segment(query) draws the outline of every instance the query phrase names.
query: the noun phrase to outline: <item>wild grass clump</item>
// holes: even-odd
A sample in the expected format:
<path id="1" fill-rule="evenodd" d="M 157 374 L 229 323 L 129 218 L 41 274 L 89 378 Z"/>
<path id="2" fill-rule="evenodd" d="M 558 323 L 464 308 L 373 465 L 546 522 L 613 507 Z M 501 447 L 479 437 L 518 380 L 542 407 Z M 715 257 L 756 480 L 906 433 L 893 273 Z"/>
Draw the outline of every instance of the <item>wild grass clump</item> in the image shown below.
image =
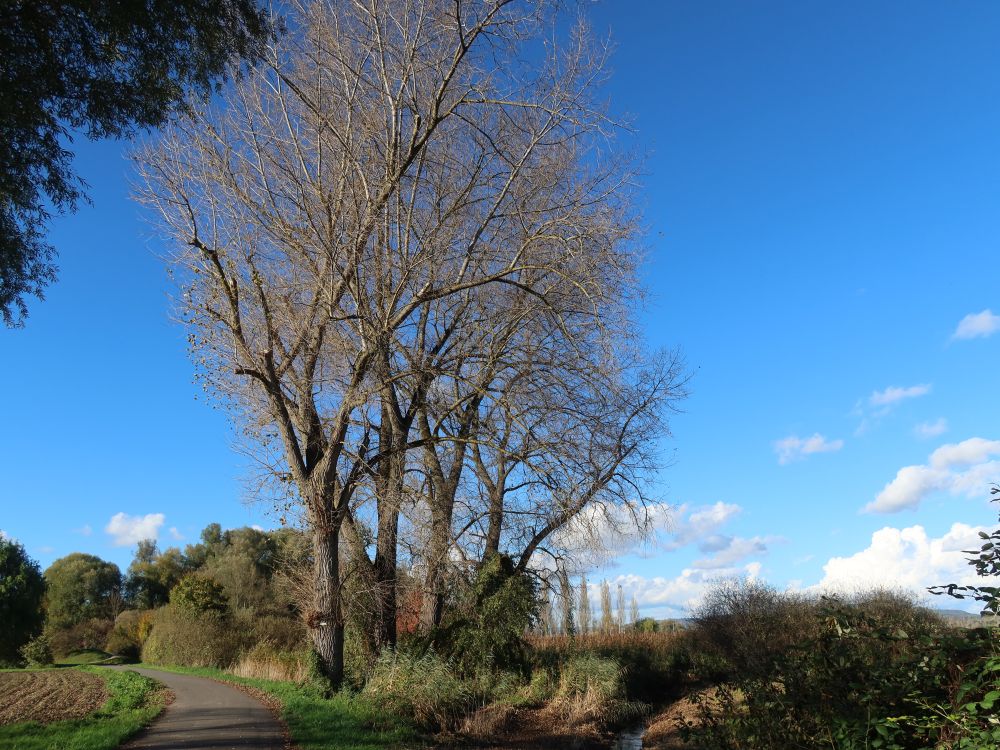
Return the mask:
<path id="1" fill-rule="evenodd" d="M 470 686 L 458 677 L 447 661 L 431 651 L 418 655 L 407 652 L 386 650 L 378 659 L 363 691 L 365 695 L 375 698 L 391 712 L 410 717 L 420 726 L 433 730 L 453 728 L 477 701 L 477 696 Z"/>
<path id="2" fill-rule="evenodd" d="M 644 705 L 628 700 L 625 681 L 625 671 L 616 660 L 598 656 L 592 653 L 572 655 L 562 666 L 556 692 L 551 704 L 570 728 L 590 722 L 600 725 L 617 725 L 632 720 L 643 713 Z"/>
<path id="3" fill-rule="evenodd" d="M 678 691 L 685 680 L 691 664 L 691 655 L 683 632 L 643 632 L 636 630 L 626 630 L 621 632 L 567 636 L 565 635 L 530 638 L 536 672 L 543 669 L 551 674 L 558 674 L 564 664 L 576 657 L 588 654 L 613 660 L 624 667 L 624 680 L 628 697 L 634 700 L 659 701 Z"/>
<path id="4" fill-rule="evenodd" d="M 232 674 L 245 678 L 303 683 L 311 678 L 311 659 L 309 651 L 284 651 L 275 649 L 273 645 L 265 642 L 256 644 L 252 649 L 243 653 L 229 669 Z"/>

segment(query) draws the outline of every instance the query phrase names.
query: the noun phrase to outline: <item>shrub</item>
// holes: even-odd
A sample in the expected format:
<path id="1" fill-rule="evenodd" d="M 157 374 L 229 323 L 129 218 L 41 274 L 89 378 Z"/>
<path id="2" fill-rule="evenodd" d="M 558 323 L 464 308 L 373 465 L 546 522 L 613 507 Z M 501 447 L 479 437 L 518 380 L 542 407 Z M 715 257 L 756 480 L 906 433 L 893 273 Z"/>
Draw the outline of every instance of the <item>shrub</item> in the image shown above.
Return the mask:
<path id="1" fill-rule="evenodd" d="M 446 729 L 456 726 L 457 722 L 477 701 L 473 692 L 455 673 L 447 662 L 432 651 L 419 655 L 411 653 L 387 650 L 379 657 L 363 692 L 375 697 L 392 712 L 411 717 L 420 725 L 429 729 Z"/>
<path id="2" fill-rule="evenodd" d="M 43 634 L 30 640 L 20 648 L 20 654 L 21 656 L 29 666 L 38 667 L 51 665 L 53 662 L 53 656 L 48 639 Z"/>
<path id="3" fill-rule="evenodd" d="M 725 661 L 714 660 L 718 670 L 734 675 L 766 672 L 775 658 L 793 645 L 817 634 L 816 601 L 802 596 L 783 593 L 760 581 L 743 579 L 722 581 L 708 592 L 702 605 L 695 611 L 692 637 L 697 648 Z"/>
<path id="4" fill-rule="evenodd" d="M 153 622 L 153 610 L 126 610 L 118 615 L 103 649 L 110 653 L 122 656 L 136 661 L 140 656 L 143 644 L 148 636 Z"/>
<path id="5" fill-rule="evenodd" d="M 272 615 L 261 615 L 251 611 L 243 610 L 249 617 L 254 641 L 268 643 L 273 649 L 284 652 L 288 652 L 301 650 L 306 645 L 306 629 L 301 619 L 297 617 Z"/>
<path id="6" fill-rule="evenodd" d="M 199 613 L 225 613 L 228 606 L 225 591 L 222 586 L 209 576 L 196 574 L 190 574 L 183 577 L 170 592 L 170 603 L 176 607 L 190 610 Z"/>
<path id="7" fill-rule="evenodd" d="M 114 625 L 113 621 L 109 619 L 90 619 L 62 628 L 48 628 L 45 632 L 54 655 L 62 657 L 76 651 L 93 649 L 102 650 Z"/>
<path id="8" fill-rule="evenodd" d="M 471 677 L 479 674 L 512 671 L 526 677 L 530 669 L 529 647 L 523 635 L 537 617 L 538 605 L 535 584 L 527 574 L 517 573 L 510 558 L 503 555 L 492 555 L 483 564 L 478 572 L 466 602 L 450 615 L 444 624 L 426 636 L 414 638 L 411 642 L 413 649 L 419 653 L 432 650 L 448 658 L 462 676 Z"/>
<path id="9" fill-rule="evenodd" d="M 977 682 L 962 693 L 971 668 L 997 647 L 996 635 L 985 631 L 947 631 L 934 615 L 915 605 L 912 599 L 892 592 L 876 591 L 857 595 L 845 601 L 830 597 L 815 605 L 813 635 L 772 655 L 769 662 L 756 664 L 757 669 L 728 676 L 709 699 L 702 700 L 698 726 L 689 725 L 690 744 L 703 750 L 769 750 L 776 747 L 819 748 L 885 748 L 895 750 L 915 750 L 933 747 L 993 748 L 998 737 L 985 744 L 952 744 L 959 716 L 992 707 L 993 700 L 985 683 Z M 994 659 L 994 667 L 1000 670 L 1000 660 Z"/>
<path id="10" fill-rule="evenodd" d="M 211 666 L 224 668 L 232 664 L 243 648 L 247 633 L 231 627 L 227 619 L 216 612 L 197 612 L 171 604 L 155 610 L 152 628 L 141 651 L 143 660 L 151 663 L 187 666 Z"/>

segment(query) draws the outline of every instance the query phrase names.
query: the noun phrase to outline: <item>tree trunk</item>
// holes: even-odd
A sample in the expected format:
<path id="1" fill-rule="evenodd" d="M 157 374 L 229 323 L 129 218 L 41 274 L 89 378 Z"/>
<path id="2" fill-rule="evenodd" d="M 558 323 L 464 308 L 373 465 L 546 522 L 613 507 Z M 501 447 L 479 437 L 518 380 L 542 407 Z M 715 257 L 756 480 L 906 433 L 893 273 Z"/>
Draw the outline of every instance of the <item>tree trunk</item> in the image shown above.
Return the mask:
<path id="1" fill-rule="evenodd" d="M 322 671 L 335 690 L 342 684 L 344 668 L 344 628 L 340 597 L 339 544 L 339 524 L 332 528 L 316 523 L 313 536 L 314 556 L 314 593 L 313 610 L 308 619 L 314 649 L 319 657 Z"/>
<path id="2" fill-rule="evenodd" d="M 377 479 L 377 529 L 376 552 L 374 561 L 376 608 L 375 642 L 378 650 L 388 647 L 394 648 L 396 644 L 398 533 L 400 510 L 405 479 L 406 435 L 393 428 L 387 406 L 383 404 L 383 416 L 380 428 L 380 447 L 385 451 Z"/>
<path id="3" fill-rule="evenodd" d="M 430 629 L 440 624 L 443 613 L 445 596 L 444 568 L 450 545 L 454 505 L 452 492 L 452 498 L 432 498 L 430 540 L 427 558 L 427 571 L 421 609 L 420 624 L 423 629 Z"/>

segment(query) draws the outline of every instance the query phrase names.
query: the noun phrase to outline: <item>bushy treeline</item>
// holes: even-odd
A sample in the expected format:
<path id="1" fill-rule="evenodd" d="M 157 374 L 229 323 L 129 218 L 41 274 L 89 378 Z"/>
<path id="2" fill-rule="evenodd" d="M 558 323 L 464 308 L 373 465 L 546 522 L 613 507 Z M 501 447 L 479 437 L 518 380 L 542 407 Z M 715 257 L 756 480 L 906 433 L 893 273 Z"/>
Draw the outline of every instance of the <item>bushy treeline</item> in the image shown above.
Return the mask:
<path id="1" fill-rule="evenodd" d="M 30 560 L 25 567 L 37 575 L 36 595 L 31 600 L 2 597 L 18 610 L 5 619 L 9 629 L 20 622 L 17 634 L 4 634 L 4 661 L 17 664 L 19 656 L 37 662 L 86 649 L 104 650 L 128 658 L 183 665 L 229 667 L 245 653 L 264 644 L 277 653 L 301 651 L 306 632 L 296 605 L 292 571 L 310 563 L 308 545 L 300 533 L 288 528 L 269 532 L 247 527 L 223 531 L 218 523 L 205 527 L 198 543 L 160 550 L 152 539 L 139 542 L 133 560 L 123 574 L 116 565 L 91 554 L 73 553 L 57 560 L 41 574 Z M 26 561 L 21 545 L 7 542 L 3 552 L 10 558 L 18 549 Z"/>
<path id="2" fill-rule="evenodd" d="M 702 607 L 688 636 L 699 687 L 692 699 L 697 706 L 697 718 L 688 722 L 688 745 L 699 750 L 770 750 L 774 748 L 883 748 L 887 750 L 928 750 L 932 748 L 992 748 L 1000 746 L 1000 734 L 992 705 L 1000 699 L 1000 663 L 996 630 L 988 628 L 956 628 L 905 594 L 879 590 L 843 597 L 811 597 L 778 591 L 760 582 L 735 582 L 715 588 Z"/>

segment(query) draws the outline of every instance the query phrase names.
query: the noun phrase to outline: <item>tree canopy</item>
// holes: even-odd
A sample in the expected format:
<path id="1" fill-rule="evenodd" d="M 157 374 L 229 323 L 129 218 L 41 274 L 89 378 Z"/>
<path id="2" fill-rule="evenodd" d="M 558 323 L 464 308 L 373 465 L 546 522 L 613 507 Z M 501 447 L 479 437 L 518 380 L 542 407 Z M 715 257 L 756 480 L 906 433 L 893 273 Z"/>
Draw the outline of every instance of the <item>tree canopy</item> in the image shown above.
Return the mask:
<path id="1" fill-rule="evenodd" d="M 45 572 L 45 578 L 48 588 L 47 598 L 48 606 L 48 627 L 61 628 L 70 626 L 92 618 L 106 618 L 110 616 L 110 599 L 114 592 L 120 591 L 122 577 L 118 567 L 93 555 L 82 553 L 73 553 L 55 561 Z"/>
<path id="2" fill-rule="evenodd" d="M 42 296 L 44 287 L 55 278 L 54 249 L 45 239 L 45 225 L 52 211 L 72 211 L 85 197 L 84 184 L 72 171 L 71 139 L 78 132 L 90 138 L 127 136 L 134 128 L 161 126 L 190 90 L 208 92 L 234 56 L 256 58 L 270 30 L 270 19 L 254 0 L 119 0 L 112 2 L 14 0 L 4 4 L 0 26 L 0 314 L 8 326 L 19 325 L 27 313 L 26 295 Z"/>
<path id="3" fill-rule="evenodd" d="M 43 620 L 42 602 L 45 591 L 45 583 L 38 564 L 29 557 L 20 543 L 0 536 L 0 663 L 16 663 L 19 659 L 19 648 L 40 630 Z"/>
<path id="4" fill-rule="evenodd" d="M 207 107 L 193 107 L 136 155 L 143 179 L 139 197 L 158 213 L 175 254 L 180 306 L 200 375 L 247 435 L 284 510 L 298 502 L 312 539 L 312 602 L 305 618 L 323 669 L 336 685 L 343 673 L 343 631 L 351 618 L 371 654 L 396 644 L 404 568 L 420 572 L 420 626 L 439 626 L 457 575 L 472 581 L 486 559 L 506 554 L 519 575 L 564 555 L 577 539 L 600 540 L 583 527 L 642 527 L 658 446 L 672 402 L 683 395 L 683 369 L 675 355 L 645 351 L 633 313 L 641 294 L 637 272 L 640 222 L 634 192 L 637 164 L 611 141 L 618 127 L 605 110 L 599 91 L 606 51 L 580 23 L 536 60 L 533 51 L 555 21 L 547 5 L 496 0 L 397 0 L 368 4 L 301 0 L 288 4 L 290 31 L 269 48 L 263 60 Z"/>

